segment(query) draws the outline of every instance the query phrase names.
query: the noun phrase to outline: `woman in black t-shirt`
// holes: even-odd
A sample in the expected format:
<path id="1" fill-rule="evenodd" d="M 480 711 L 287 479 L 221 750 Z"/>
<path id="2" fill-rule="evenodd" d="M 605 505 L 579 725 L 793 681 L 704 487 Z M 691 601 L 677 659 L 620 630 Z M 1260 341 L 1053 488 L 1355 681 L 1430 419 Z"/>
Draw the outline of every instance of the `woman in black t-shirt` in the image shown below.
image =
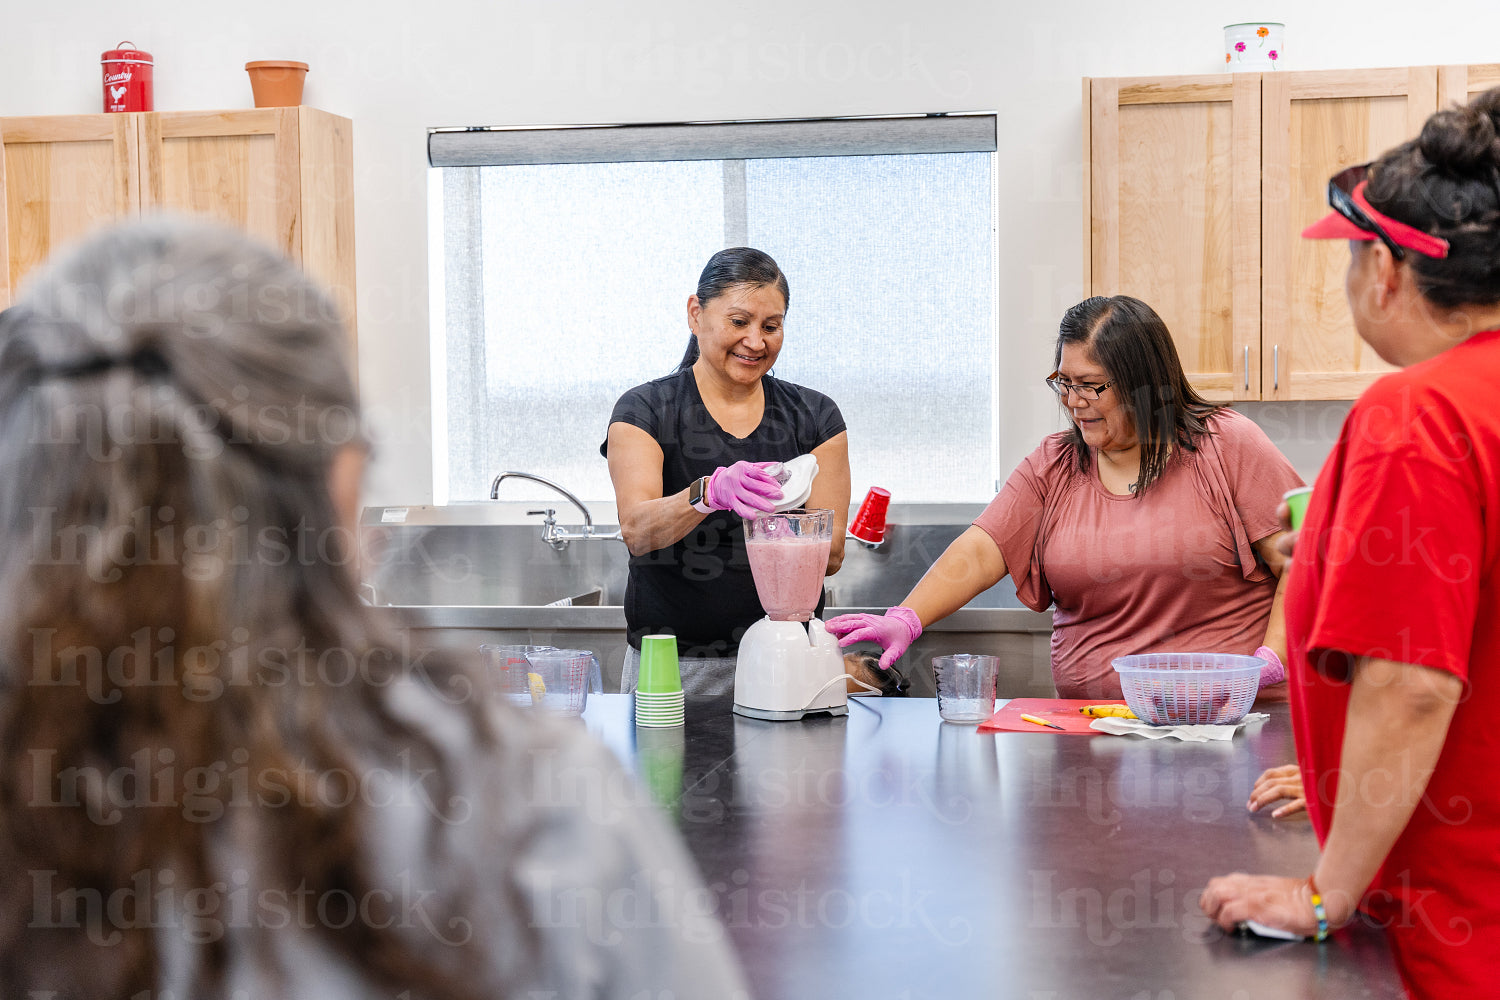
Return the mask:
<path id="1" fill-rule="evenodd" d="M 759 250 L 731 247 L 711 257 L 686 305 L 692 339 L 682 362 L 674 373 L 627 391 L 616 404 L 601 453 L 608 458 L 622 533 L 631 554 L 625 605 L 630 650 L 624 668 L 622 690 L 634 690 L 641 636 L 669 632 L 677 636 L 685 692 L 699 694 L 732 693 L 735 655 L 743 632 L 763 615 L 746 556 L 742 518 L 772 509 L 781 489 L 759 463 L 784 462 L 810 451 L 820 467 L 805 506 L 834 510 L 833 539 L 827 572 L 832 575 L 842 563 L 850 487 L 846 427 L 836 404 L 825 395 L 768 375 L 781 349 L 789 294 L 787 280 L 773 259 Z"/>

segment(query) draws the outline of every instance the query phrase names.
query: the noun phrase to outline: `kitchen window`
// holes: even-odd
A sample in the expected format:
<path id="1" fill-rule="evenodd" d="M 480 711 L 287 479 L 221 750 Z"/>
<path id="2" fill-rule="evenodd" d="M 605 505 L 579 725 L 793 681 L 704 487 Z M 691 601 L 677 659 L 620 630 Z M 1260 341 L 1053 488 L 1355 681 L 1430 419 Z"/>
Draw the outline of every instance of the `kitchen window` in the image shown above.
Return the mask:
<path id="1" fill-rule="evenodd" d="M 839 404 L 848 426 L 855 503 L 872 484 L 889 488 L 897 502 L 986 501 L 995 493 L 997 468 L 997 351 L 993 115 L 941 116 L 650 126 L 433 130 L 430 134 L 430 291 L 434 394 L 435 494 L 439 503 L 484 499 L 498 470 L 522 470 L 551 478 L 587 500 L 613 499 L 606 463 L 598 452 L 613 404 L 627 388 L 674 370 L 687 344 L 686 302 L 708 257 L 725 246 L 752 245 L 772 254 L 789 278 L 791 299 L 776 376 L 825 392 Z M 557 500 L 556 495 L 524 481 L 508 481 L 501 498 Z"/>

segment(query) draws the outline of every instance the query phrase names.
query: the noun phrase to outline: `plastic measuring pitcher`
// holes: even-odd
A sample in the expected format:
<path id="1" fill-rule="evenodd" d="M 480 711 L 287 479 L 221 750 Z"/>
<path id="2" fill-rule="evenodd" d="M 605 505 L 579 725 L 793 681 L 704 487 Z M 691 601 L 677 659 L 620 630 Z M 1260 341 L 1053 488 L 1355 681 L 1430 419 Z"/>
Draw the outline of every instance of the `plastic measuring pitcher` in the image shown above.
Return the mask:
<path id="1" fill-rule="evenodd" d="M 533 705 L 559 714 L 577 716 L 584 712 L 588 692 L 603 693 L 601 668 L 598 659 L 591 651 L 576 649 L 541 649 L 527 655 L 531 670 L 528 674 L 529 690 Z"/>
<path id="2" fill-rule="evenodd" d="M 494 690 L 513 703 L 523 707 L 532 705 L 528 675 L 533 671 L 527 656 L 532 653 L 556 649 L 552 646 L 483 644 L 479 647 L 487 667 L 487 676 Z"/>

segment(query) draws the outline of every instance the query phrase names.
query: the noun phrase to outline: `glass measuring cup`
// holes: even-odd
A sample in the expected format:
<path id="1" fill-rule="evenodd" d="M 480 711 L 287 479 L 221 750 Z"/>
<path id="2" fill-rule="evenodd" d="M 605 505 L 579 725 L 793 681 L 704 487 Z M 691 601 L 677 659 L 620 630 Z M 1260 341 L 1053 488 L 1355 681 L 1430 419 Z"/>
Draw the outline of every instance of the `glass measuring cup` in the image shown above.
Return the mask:
<path id="1" fill-rule="evenodd" d="M 585 710 L 588 692 L 603 693 L 601 668 L 597 657 L 589 650 L 551 648 L 538 650 L 527 655 L 530 668 L 527 676 L 529 693 L 534 706 L 564 715 L 577 716 Z"/>

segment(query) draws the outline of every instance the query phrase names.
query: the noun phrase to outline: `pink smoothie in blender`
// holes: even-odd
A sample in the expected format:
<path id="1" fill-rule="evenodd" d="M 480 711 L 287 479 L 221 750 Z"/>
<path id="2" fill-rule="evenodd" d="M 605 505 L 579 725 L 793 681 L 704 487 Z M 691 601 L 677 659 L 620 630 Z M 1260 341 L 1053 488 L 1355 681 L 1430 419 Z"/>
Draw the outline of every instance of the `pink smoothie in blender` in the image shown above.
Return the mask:
<path id="1" fill-rule="evenodd" d="M 763 515 L 745 523 L 747 552 L 760 601 L 769 618 L 776 621 L 806 621 L 812 618 L 820 597 L 831 546 L 832 510 L 812 509 Z"/>

